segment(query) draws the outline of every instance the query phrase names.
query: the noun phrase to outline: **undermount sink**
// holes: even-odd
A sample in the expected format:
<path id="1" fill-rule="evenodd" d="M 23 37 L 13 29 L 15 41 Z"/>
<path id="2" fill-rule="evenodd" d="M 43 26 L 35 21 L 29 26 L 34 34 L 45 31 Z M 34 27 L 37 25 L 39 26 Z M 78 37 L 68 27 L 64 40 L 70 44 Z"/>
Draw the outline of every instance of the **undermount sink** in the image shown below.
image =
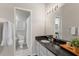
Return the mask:
<path id="1" fill-rule="evenodd" d="M 42 43 L 50 43 L 50 41 L 46 40 L 41 40 Z"/>

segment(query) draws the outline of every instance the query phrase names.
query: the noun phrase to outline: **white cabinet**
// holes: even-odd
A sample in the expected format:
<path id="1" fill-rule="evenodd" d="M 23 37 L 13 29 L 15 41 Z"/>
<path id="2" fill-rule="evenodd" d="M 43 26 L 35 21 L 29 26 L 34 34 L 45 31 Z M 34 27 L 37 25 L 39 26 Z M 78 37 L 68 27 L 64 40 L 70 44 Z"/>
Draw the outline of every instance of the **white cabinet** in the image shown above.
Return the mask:
<path id="1" fill-rule="evenodd" d="M 56 56 L 46 48 L 43 46 L 38 42 L 36 42 L 36 54 L 39 56 Z"/>
<path id="2" fill-rule="evenodd" d="M 40 43 L 36 41 L 36 53 L 39 57 L 40 53 Z"/>

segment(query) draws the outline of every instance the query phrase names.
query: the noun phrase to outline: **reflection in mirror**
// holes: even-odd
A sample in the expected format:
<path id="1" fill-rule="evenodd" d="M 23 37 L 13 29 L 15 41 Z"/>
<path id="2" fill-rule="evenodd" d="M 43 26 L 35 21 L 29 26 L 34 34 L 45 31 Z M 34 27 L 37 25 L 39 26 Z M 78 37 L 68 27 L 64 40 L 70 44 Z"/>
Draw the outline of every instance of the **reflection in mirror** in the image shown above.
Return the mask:
<path id="1" fill-rule="evenodd" d="M 55 25 L 54 32 L 56 36 L 57 39 L 62 39 L 62 34 L 61 36 L 62 30 L 62 22 L 61 17 L 56 17 L 55 20 Z"/>

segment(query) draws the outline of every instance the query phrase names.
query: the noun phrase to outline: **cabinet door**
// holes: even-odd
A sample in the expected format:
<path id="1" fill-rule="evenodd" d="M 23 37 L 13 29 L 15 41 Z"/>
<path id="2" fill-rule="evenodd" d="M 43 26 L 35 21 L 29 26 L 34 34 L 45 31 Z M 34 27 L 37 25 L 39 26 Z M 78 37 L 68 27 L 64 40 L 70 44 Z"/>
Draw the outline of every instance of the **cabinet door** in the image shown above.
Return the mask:
<path id="1" fill-rule="evenodd" d="M 40 43 L 36 41 L 36 53 L 39 57 L 40 53 Z"/>
<path id="2" fill-rule="evenodd" d="M 40 55 L 42 56 L 46 56 L 46 48 L 44 46 L 40 45 Z"/>
<path id="3" fill-rule="evenodd" d="M 36 54 L 39 56 L 55 56 L 55 55 L 43 46 L 38 42 L 36 42 Z"/>

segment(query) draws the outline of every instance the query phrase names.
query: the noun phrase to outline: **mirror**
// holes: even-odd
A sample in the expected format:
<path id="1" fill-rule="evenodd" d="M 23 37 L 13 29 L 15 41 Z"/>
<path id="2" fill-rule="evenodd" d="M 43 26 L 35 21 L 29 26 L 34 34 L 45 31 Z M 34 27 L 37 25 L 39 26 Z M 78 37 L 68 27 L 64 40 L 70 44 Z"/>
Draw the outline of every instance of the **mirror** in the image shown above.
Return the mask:
<path id="1" fill-rule="evenodd" d="M 44 34 L 49 35 L 53 35 L 53 37 L 56 37 L 56 35 L 58 39 L 62 39 L 62 15 L 61 17 L 62 13 L 62 10 L 63 4 L 47 4 L 46 7 L 47 14 L 46 15 L 46 21 L 45 25 L 46 23 L 45 31 L 46 33 Z M 48 12 L 49 10 L 49 14 Z M 49 7 L 50 7 L 50 8 L 49 9 Z M 59 34 L 56 34 L 57 33 Z"/>

